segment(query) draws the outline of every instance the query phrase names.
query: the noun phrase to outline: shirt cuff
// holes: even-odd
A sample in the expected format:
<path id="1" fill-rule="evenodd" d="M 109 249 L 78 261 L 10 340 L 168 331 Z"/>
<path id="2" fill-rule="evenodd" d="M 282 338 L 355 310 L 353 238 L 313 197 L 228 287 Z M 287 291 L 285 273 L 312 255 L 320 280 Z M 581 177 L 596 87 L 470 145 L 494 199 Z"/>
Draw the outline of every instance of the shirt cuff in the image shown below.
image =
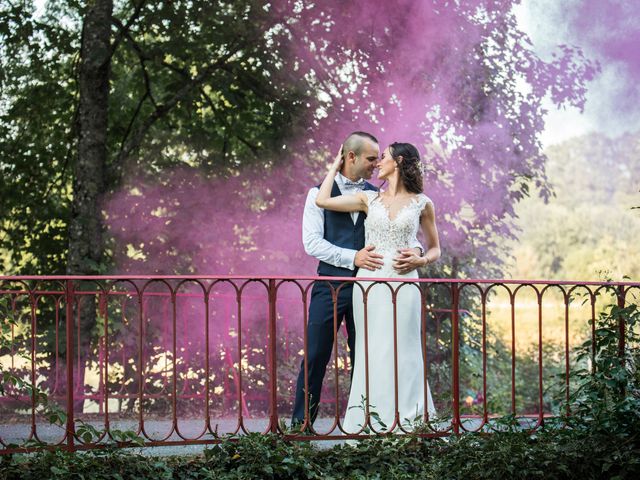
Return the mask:
<path id="1" fill-rule="evenodd" d="M 358 251 L 350 249 L 341 249 L 339 263 L 341 267 L 346 268 L 353 270 L 355 269 L 355 257 Z"/>

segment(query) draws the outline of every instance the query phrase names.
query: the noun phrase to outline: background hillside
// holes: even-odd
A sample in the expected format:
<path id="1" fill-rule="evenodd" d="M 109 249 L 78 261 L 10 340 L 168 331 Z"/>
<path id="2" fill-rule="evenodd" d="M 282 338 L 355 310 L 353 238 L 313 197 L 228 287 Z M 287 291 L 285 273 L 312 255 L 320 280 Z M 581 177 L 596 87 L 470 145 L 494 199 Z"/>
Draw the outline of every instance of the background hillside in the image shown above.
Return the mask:
<path id="1" fill-rule="evenodd" d="M 556 196 L 546 204 L 541 198 L 531 197 L 524 200 L 515 208 L 519 217 L 517 224 L 521 230 L 518 240 L 505 242 L 504 252 L 508 263 L 507 272 L 513 278 L 521 278 L 593 280 L 604 278 L 621 280 L 625 275 L 636 281 L 640 279 L 640 210 L 631 208 L 640 205 L 640 132 L 611 139 L 598 133 L 579 137 L 548 148 L 547 172 Z"/>

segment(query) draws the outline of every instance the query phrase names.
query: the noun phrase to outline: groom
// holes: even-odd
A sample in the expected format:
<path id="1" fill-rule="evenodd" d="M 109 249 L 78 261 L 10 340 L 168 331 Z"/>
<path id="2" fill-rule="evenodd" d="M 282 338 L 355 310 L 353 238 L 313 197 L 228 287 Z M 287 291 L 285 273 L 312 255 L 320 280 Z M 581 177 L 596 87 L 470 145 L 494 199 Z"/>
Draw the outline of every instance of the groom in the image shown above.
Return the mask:
<path id="1" fill-rule="evenodd" d="M 324 210 L 316 206 L 316 198 L 320 188 L 314 187 L 308 192 L 303 215 L 303 242 L 306 253 L 319 260 L 318 276 L 341 277 L 355 277 L 358 267 L 373 271 L 383 266 L 382 255 L 375 253 L 375 245 L 365 245 L 364 212 L 347 213 Z M 315 421 L 318 411 L 321 390 L 326 368 L 331 356 L 334 340 L 334 305 L 330 283 L 317 281 L 313 285 L 309 307 L 307 334 L 307 354 L 309 411 L 311 423 Z M 371 134 L 358 131 L 349 135 L 343 144 L 343 165 L 335 180 L 331 195 L 352 194 L 365 190 L 378 190 L 364 179 L 371 179 L 377 165 L 380 151 L 377 139 Z M 337 330 L 344 318 L 346 325 L 352 370 L 354 362 L 355 330 L 352 307 L 352 283 L 344 283 L 337 296 Z M 291 426 L 302 426 L 305 415 L 305 376 L 303 359 L 297 381 L 296 394 Z M 423 254 L 421 245 L 415 240 L 415 248 L 400 251 L 394 262 L 394 268 L 400 273 L 407 273 L 417 268 L 416 259 Z M 331 282 L 335 292 L 342 282 Z"/>

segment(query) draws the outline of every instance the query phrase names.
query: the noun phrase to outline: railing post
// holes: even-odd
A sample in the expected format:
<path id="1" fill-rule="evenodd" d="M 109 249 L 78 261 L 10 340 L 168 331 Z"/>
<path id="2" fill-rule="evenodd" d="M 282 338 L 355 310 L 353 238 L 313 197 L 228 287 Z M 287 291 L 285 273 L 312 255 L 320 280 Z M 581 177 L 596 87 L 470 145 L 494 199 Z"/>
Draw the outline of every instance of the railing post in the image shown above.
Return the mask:
<path id="1" fill-rule="evenodd" d="M 66 411 L 67 419 L 66 423 L 67 449 L 71 451 L 75 451 L 74 438 L 75 433 L 74 416 L 74 386 L 73 357 L 74 353 L 73 346 L 73 317 L 74 319 L 73 309 L 74 297 L 75 299 L 73 280 L 66 280 L 65 284 L 66 310 L 66 358 L 67 380 L 67 407 Z"/>
<path id="2" fill-rule="evenodd" d="M 277 395 L 277 373 L 276 362 L 277 358 L 276 351 L 276 319 L 277 315 L 276 306 L 276 297 L 277 295 L 275 279 L 270 279 L 268 285 L 269 312 L 268 321 L 268 329 L 269 335 L 268 342 L 268 356 L 270 376 L 269 381 L 270 409 L 270 422 L 269 431 L 272 433 L 278 433 Z"/>
<path id="3" fill-rule="evenodd" d="M 626 332 L 626 326 L 623 314 L 618 317 L 618 355 L 620 358 L 620 364 L 622 368 L 626 368 L 624 356 L 624 351 L 626 344 L 625 334 Z M 624 285 L 618 285 L 618 307 L 624 308 L 624 298 L 625 296 Z M 622 385 L 620 394 L 623 398 L 626 394 L 626 389 L 624 385 Z"/>
<path id="4" fill-rule="evenodd" d="M 623 315 L 618 316 L 619 330 L 619 336 L 618 353 L 622 367 L 626 368 L 625 360 L 625 356 L 626 338 L 625 340 L 626 330 L 625 319 Z M 623 309 L 625 305 L 625 289 L 623 285 L 619 285 L 617 294 L 618 300 L 618 307 Z M 621 391 L 621 395 L 623 398 L 626 394 L 626 389 L 623 384 Z"/>
<path id="5" fill-rule="evenodd" d="M 623 316 L 619 316 L 619 355 L 623 363 L 624 362 L 625 348 L 625 337 L 626 331 L 625 320 Z M 623 285 L 619 285 L 617 295 L 618 303 L 618 307 L 623 309 L 625 305 L 625 289 Z"/>
<path id="6" fill-rule="evenodd" d="M 451 283 L 452 293 L 452 371 L 453 409 L 453 416 L 452 423 L 453 431 L 456 435 L 460 433 L 460 414 L 459 397 L 460 399 L 459 384 L 459 287 L 457 283 Z"/>

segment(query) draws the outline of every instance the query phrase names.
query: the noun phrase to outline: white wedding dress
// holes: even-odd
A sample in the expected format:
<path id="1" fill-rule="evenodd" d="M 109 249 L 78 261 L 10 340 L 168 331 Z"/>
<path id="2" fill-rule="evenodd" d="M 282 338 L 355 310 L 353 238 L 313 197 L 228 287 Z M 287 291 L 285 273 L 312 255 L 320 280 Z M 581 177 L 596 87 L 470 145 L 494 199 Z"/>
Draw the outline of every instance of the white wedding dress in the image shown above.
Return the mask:
<path id="1" fill-rule="evenodd" d="M 376 432 L 391 431 L 396 419 L 401 423 L 403 430 L 410 431 L 417 420 L 424 418 L 425 400 L 430 420 L 436 414 L 429 387 L 425 385 L 423 351 L 421 343 L 421 296 L 416 284 L 393 282 L 371 286 L 374 282 L 358 281 L 353 288 L 353 307 L 356 336 L 354 368 L 348 404 L 343 424 L 344 432 L 351 434 L 360 432 L 364 426 Z M 381 201 L 378 192 L 365 190 L 368 200 L 368 215 L 365 221 L 366 245 L 375 245 L 375 252 L 384 255 L 384 266 L 376 271 L 360 269 L 357 274 L 357 279 L 372 278 L 392 278 L 407 279 L 418 278 L 417 270 L 405 275 L 398 274 L 391 266 L 399 248 L 408 248 L 418 231 L 421 212 L 430 199 L 423 194 L 417 195 L 411 202 L 400 209 L 395 218 L 391 219 L 387 208 Z M 394 330 L 392 293 L 390 287 L 396 292 L 397 328 L 397 398 L 395 385 Z M 363 294 L 367 289 L 367 327 L 365 332 L 365 306 Z M 365 410 L 368 403 L 369 423 L 365 425 Z M 365 359 L 365 341 L 368 347 Z M 368 386 L 365 378 L 368 370 Z M 393 430 L 398 430 L 397 421 Z"/>

